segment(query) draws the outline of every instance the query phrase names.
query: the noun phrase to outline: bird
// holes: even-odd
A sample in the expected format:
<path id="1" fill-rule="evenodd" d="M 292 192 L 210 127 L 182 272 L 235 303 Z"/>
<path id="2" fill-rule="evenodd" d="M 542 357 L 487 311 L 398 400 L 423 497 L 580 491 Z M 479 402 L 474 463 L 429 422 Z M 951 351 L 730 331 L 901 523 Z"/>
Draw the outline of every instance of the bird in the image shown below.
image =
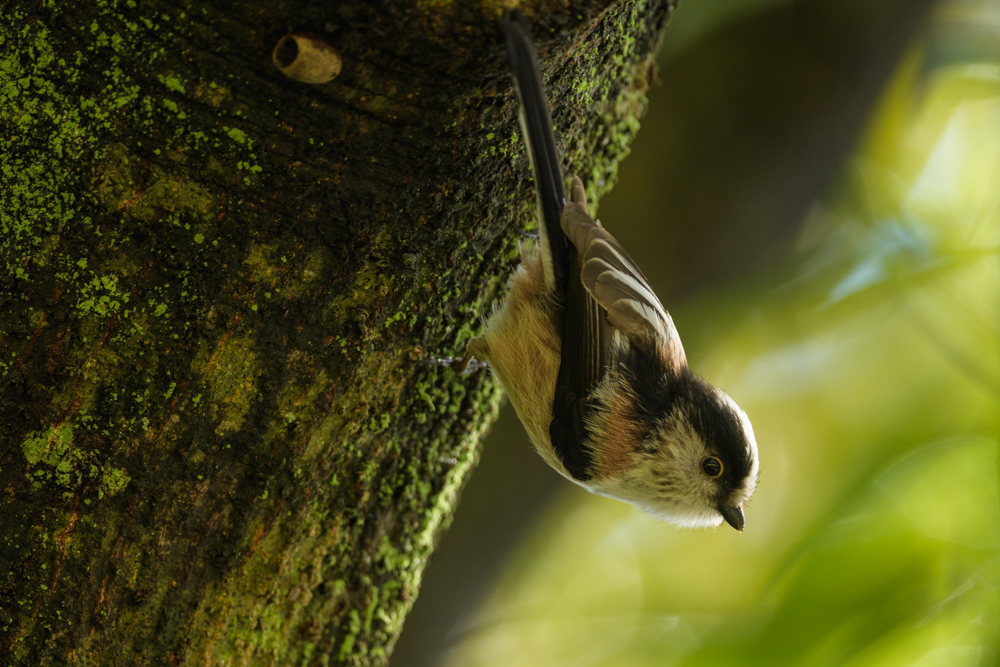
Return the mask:
<path id="1" fill-rule="evenodd" d="M 499 380 L 540 456 L 560 475 L 594 493 L 628 502 L 651 515 L 683 527 L 712 527 L 724 521 L 741 533 L 745 525 L 745 506 L 755 491 L 759 477 L 758 450 L 750 420 L 733 399 L 690 370 L 677 328 L 636 263 L 606 228 L 590 216 L 584 185 L 579 177 L 573 176 L 567 201 L 564 176 L 530 28 L 521 12 L 509 9 L 504 16 L 506 49 L 519 109 L 519 121 L 533 173 L 539 221 L 537 241 L 521 242 L 520 261 L 509 281 L 506 297 L 486 316 L 481 335 L 469 342 L 463 357 L 443 359 L 461 373 L 487 366 Z"/>

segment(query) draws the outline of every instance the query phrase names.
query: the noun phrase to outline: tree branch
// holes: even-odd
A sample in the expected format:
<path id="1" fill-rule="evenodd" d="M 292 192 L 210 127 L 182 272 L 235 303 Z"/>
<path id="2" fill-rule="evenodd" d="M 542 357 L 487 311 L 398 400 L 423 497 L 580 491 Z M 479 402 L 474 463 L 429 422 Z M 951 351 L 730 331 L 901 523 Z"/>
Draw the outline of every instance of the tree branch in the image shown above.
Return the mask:
<path id="1" fill-rule="evenodd" d="M 533 196 L 502 50 L 500 6 L 408 3 L 197 3 L 185 7 L 154 0 L 137 3 L 6 3 L 0 59 L 0 254 L 0 517 L 0 652 L 6 664 L 382 664 L 419 589 L 420 574 L 477 458 L 477 442 L 495 416 L 500 391 L 486 373 L 466 378 L 411 362 L 420 355 L 460 353 L 504 284 L 518 242 L 513 227 L 532 219 Z M 538 17 L 534 24 L 569 171 L 586 176 L 593 194 L 607 190 L 635 132 L 670 3 L 663 0 L 581 1 Z M 285 77 L 270 60 L 278 40 L 295 30 L 319 35 L 343 55 L 343 71 L 329 83 L 309 85 Z"/>

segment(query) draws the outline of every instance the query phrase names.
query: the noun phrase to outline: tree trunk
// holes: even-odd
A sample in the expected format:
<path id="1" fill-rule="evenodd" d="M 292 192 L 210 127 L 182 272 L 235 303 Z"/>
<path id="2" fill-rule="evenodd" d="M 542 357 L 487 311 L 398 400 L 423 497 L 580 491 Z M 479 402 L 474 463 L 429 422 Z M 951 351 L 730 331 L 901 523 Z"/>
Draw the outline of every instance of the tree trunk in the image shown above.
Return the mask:
<path id="1" fill-rule="evenodd" d="M 485 372 L 466 378 L 412 361 L 424 355 L 460 354 L 504 284 L 519 241 L 514 225 L 532 225 L 534 199 L 503 53 L 501 7 L 493 3 L 343 2 L 168 3 L 164 2 L 59 3 L 3 2 L 0 42 L 0 480 L 0 664 L 162 665 L 167 664 L 383 664 L 417 593 L 421 572 L 477 458 L 478 440 L 495 416 L 501 392 Z M 531 12 L 567 169 L 587 179 L 593 197 L 609 188 L 638 124 L 671 0 L 573 1 L 572 6 Z M 340 51 L 343 71 L 328 83 L 303 83 L 278 72 L 271 51 L 288 32 L 312 33 Z M 297 55 L 293 46 L 277 55 L 283 65 Z"/>

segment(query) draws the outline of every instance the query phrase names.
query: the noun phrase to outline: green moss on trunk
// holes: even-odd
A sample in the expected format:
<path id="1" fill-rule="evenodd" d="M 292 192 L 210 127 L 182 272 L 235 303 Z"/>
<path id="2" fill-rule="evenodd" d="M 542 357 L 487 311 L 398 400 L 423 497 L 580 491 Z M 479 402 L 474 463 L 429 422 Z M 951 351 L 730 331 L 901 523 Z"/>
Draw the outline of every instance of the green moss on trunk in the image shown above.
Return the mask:
<path id="1" fill-rule="evenodd" d="M 412 362 L 414 356 L 460 352 L 502 287 L 517 249 L 514 225 L 530 221 L 533 200 L 501 46 L 501 5 L 344 3 L 336 11 L 323 3 L 176 4 L 126 1 L 93 3 L 10 2 L 0 34 L 0 349 L 0 652 L 3 664 L 383 664 L 418 589 L 421 572 L 477 458 L 478 440 L 495 415 L 501 393 L 487 374 L 466 378 Z M 607 189 L 636 129 L 669 2 L 642 0 L 610 4 L 583 1 L 538 18 L 536 29 L 568 168 L 587 177 L 595 193 Z M 287 80 L 270 64 L 270 50 L 287 30 L 322 32 L 344 53 L 344 71 L 331 83 L 313 87 Z"/>

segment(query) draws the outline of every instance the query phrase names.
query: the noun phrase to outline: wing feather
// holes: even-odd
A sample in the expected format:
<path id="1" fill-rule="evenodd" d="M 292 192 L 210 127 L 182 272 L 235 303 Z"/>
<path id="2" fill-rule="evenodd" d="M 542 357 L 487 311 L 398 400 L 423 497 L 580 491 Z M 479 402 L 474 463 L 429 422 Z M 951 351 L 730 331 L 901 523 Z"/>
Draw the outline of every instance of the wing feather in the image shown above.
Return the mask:
<path id="1" fill-rule="evenodd" d="M 645 277 L 628 254 L 611 234 L 589 215 L 582 183 L 578 178 L 574 178 L 572 189 L 572 200 L 564 207 L 561 222 L 562 228 L 576 249 L 582 264 L 580 278 L 585 289 L 607 312 L 607 321 L 650 357 L 661 360 L 670 367 L 678 369 L 686 365 L 686 359 L 681 342 L 672 320 L 656 296 Z"/>

